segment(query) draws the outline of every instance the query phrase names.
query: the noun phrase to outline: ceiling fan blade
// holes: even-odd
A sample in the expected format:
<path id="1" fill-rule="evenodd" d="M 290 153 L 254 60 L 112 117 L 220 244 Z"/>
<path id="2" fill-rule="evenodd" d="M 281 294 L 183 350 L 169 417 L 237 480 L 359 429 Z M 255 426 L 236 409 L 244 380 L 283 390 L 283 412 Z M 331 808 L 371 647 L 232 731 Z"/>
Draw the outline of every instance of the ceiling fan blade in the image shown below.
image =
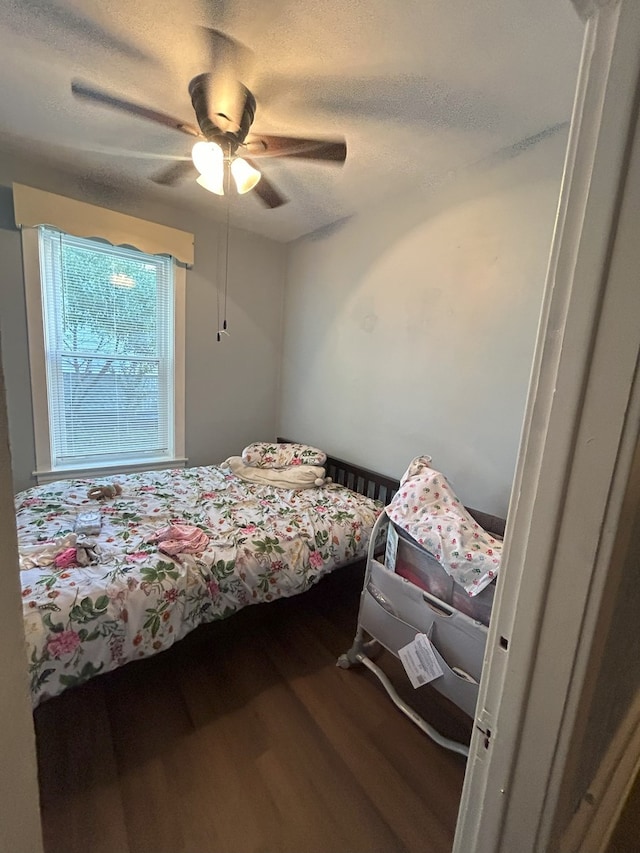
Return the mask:
<path id="1" fill-rule="evenodd" d="M 345 140 L 323 140 L 264 135 L 249 137 L 246 143 L 247 149 L 252 157 L 284 157 L 305 159 L 337 163 L 343 163 L 346 158 L 347 149 Z"/>
<path id="2" fill-rule="evenodd" d="M 79 81 L 72 81 L 71 90 L 74 96 L 95 103 L 152 121 L 174 129 L 195 137 L 201 136 L 199 129 L 188 123 L 152 109 L 116 97 L 104 91 L 85 84 Z"/>
<path id="3" fill-rule="evenodd" d="M 214 122 L 217 116 L 223 119 L 223 123 L 217 122 L 222 130 L 234 133 L 240 129 L 244 112 L 248 97 L 248 92 L 245 85 L 253 64 L 253 54 L 251 50 L 221 31 L 206 27 L 201 27 L 209 48 L 211 67 L 208 83 L 207 101 L 209 118 Z"/>
<path id="4" fill-rule="evenodd" d="M 196 171 L 192 161 L 177 161 L 172 163 L 164 169 L 152 176 L 151 180 L 158 184 L 165 186 L 175 186 L 188 177 L 189 177 Z"/>
<path id="5" fill-rule="evenodd" d="M 73 145 L 58 146 L 58 147 L 70 149 L 81 153 L 94 154 L 135 159 L 150 160 L 175 161 L 185 161 L 192 162 L 191 155 L 177 155 L 154 152 L 139 151 L 120 148 L 116 147 L 95 145 L 93 146 L 83 146 L 80 149 Z"/>
<path id="6" fill-rule="evenodd" d="M 267 179 L 262 172 L 261 177 L 259 181 L 256 185 L 253 190 L 267 207 L 274 209 L 287 203 L 288 199 Z M 254 168 L 257 168 L 256 164 L 246 158 L 242 158 Z"/>

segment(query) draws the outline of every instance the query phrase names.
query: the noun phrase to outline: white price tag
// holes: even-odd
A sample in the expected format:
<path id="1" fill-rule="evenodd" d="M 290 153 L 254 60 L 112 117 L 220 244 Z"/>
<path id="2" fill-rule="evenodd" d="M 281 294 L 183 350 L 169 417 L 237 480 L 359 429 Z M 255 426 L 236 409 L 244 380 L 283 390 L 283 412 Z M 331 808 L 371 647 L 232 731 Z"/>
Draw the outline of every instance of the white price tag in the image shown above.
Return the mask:
<path id="1" fill-rule="evenodd" d="M 430 640 L 425 634 L 417 634 L 414 640 L 398 651 L 400 659 L 413 687 L 418 688 L 442 676 L 443 672 L 434 653 Z"/>
<path id="2" fill-rule="evenodd" d="M 395 571 L 395 566 L 398 543 L 398 534 L 391 520 L 388 525 L 388 529 L 385 552 L 385 566 L 391 571 Z"/>

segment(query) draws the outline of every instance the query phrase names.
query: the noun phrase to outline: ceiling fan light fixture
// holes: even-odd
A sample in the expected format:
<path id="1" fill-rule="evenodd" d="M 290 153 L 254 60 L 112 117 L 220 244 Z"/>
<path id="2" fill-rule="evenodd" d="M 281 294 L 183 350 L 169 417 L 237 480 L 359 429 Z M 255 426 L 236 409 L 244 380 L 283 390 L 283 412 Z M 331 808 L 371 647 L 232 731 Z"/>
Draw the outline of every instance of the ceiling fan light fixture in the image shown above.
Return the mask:
<path id="1" fill-rule="evenodd" d="M 213 142 L 205 141 L 200 141 L 195 143 L 192 149 L 192 158 L 195 168 L 202 174 L 210 174 L 213 172 L 223 172 L 224 155 L 221 146 Z"/>
<path id="2" fill-rule="evenodd" d="M 239 194 L 243 194 L 248 192 L 254 188 L 261 178 L 261 173 L 241 158 L 236 158 L 231 163 L 231 172 L 233 177 Z"/>
<path id="3" fill-rule="evenodd" d="M 223 180 L 222 174 L 218 175 L 201 175 L 195 180 L 200 186 L 209 191 L 221 196 L 224 195 Z"/>

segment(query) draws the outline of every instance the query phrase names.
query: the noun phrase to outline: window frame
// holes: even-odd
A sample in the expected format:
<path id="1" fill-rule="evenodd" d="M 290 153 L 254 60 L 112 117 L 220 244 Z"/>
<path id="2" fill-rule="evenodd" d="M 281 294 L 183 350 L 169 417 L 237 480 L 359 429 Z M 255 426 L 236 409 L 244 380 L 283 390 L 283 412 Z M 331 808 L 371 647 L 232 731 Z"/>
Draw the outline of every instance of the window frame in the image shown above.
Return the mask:
<path id="1" fill-rule="evenodd" d="M 118 462 L 95 465 L 58 467 L 54 469 L 51 460 L 49 405 L 46 370 L 45 338 L 44 334 L 40 256 L 40 227 L 22 227 L 23 262 L 26 306 L 36 464 L 36 468 L 32 473 L 38 485 L 69 477 L 83 477 L 185 466 L 187 462 L 185 455 L 185 316 L 186 267 L 172 258 L 174 278 L 174 372 L 173 427 L 174 445 L 172 458 L 134 462 Z"/>

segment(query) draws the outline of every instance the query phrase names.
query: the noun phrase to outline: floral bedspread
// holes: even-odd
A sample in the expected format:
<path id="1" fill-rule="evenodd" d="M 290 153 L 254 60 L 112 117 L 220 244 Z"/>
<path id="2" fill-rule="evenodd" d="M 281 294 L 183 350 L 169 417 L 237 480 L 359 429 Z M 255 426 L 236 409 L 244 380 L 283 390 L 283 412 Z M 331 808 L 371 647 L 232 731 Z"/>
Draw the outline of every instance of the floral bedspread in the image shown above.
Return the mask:
<path id="1" fill-rule="evenodd" d="M 21 555 L 34 553 L 32 546 L 61 538 L 73 531 L 77 513 L 100 507 L 99 564 L 82 567 L 37 567 L 21 570 L 28 661 L 34 705 L 100 673 L 167 648 L 201 623 L 225 618 L 246 605 L 302 592 L 333 568 L 365 555 L 370 533 L 381 508 L 376 502 L 336 485 L 293 491 L 246 483 L 219 467 L 197 467 L 184 470 L 157 471 L 100 479 L 99 484 L 119 482 L 123 493 L 100 503 L 87 497 L 88 489 L 98 481 L 85 479 L 62 481 L 26 490 L 16 496 L 18 535 Z M 172 521 L 194 525 L 206 533 L 210 541 L 202 553 L 165 556 L 148 538 Z"/>

